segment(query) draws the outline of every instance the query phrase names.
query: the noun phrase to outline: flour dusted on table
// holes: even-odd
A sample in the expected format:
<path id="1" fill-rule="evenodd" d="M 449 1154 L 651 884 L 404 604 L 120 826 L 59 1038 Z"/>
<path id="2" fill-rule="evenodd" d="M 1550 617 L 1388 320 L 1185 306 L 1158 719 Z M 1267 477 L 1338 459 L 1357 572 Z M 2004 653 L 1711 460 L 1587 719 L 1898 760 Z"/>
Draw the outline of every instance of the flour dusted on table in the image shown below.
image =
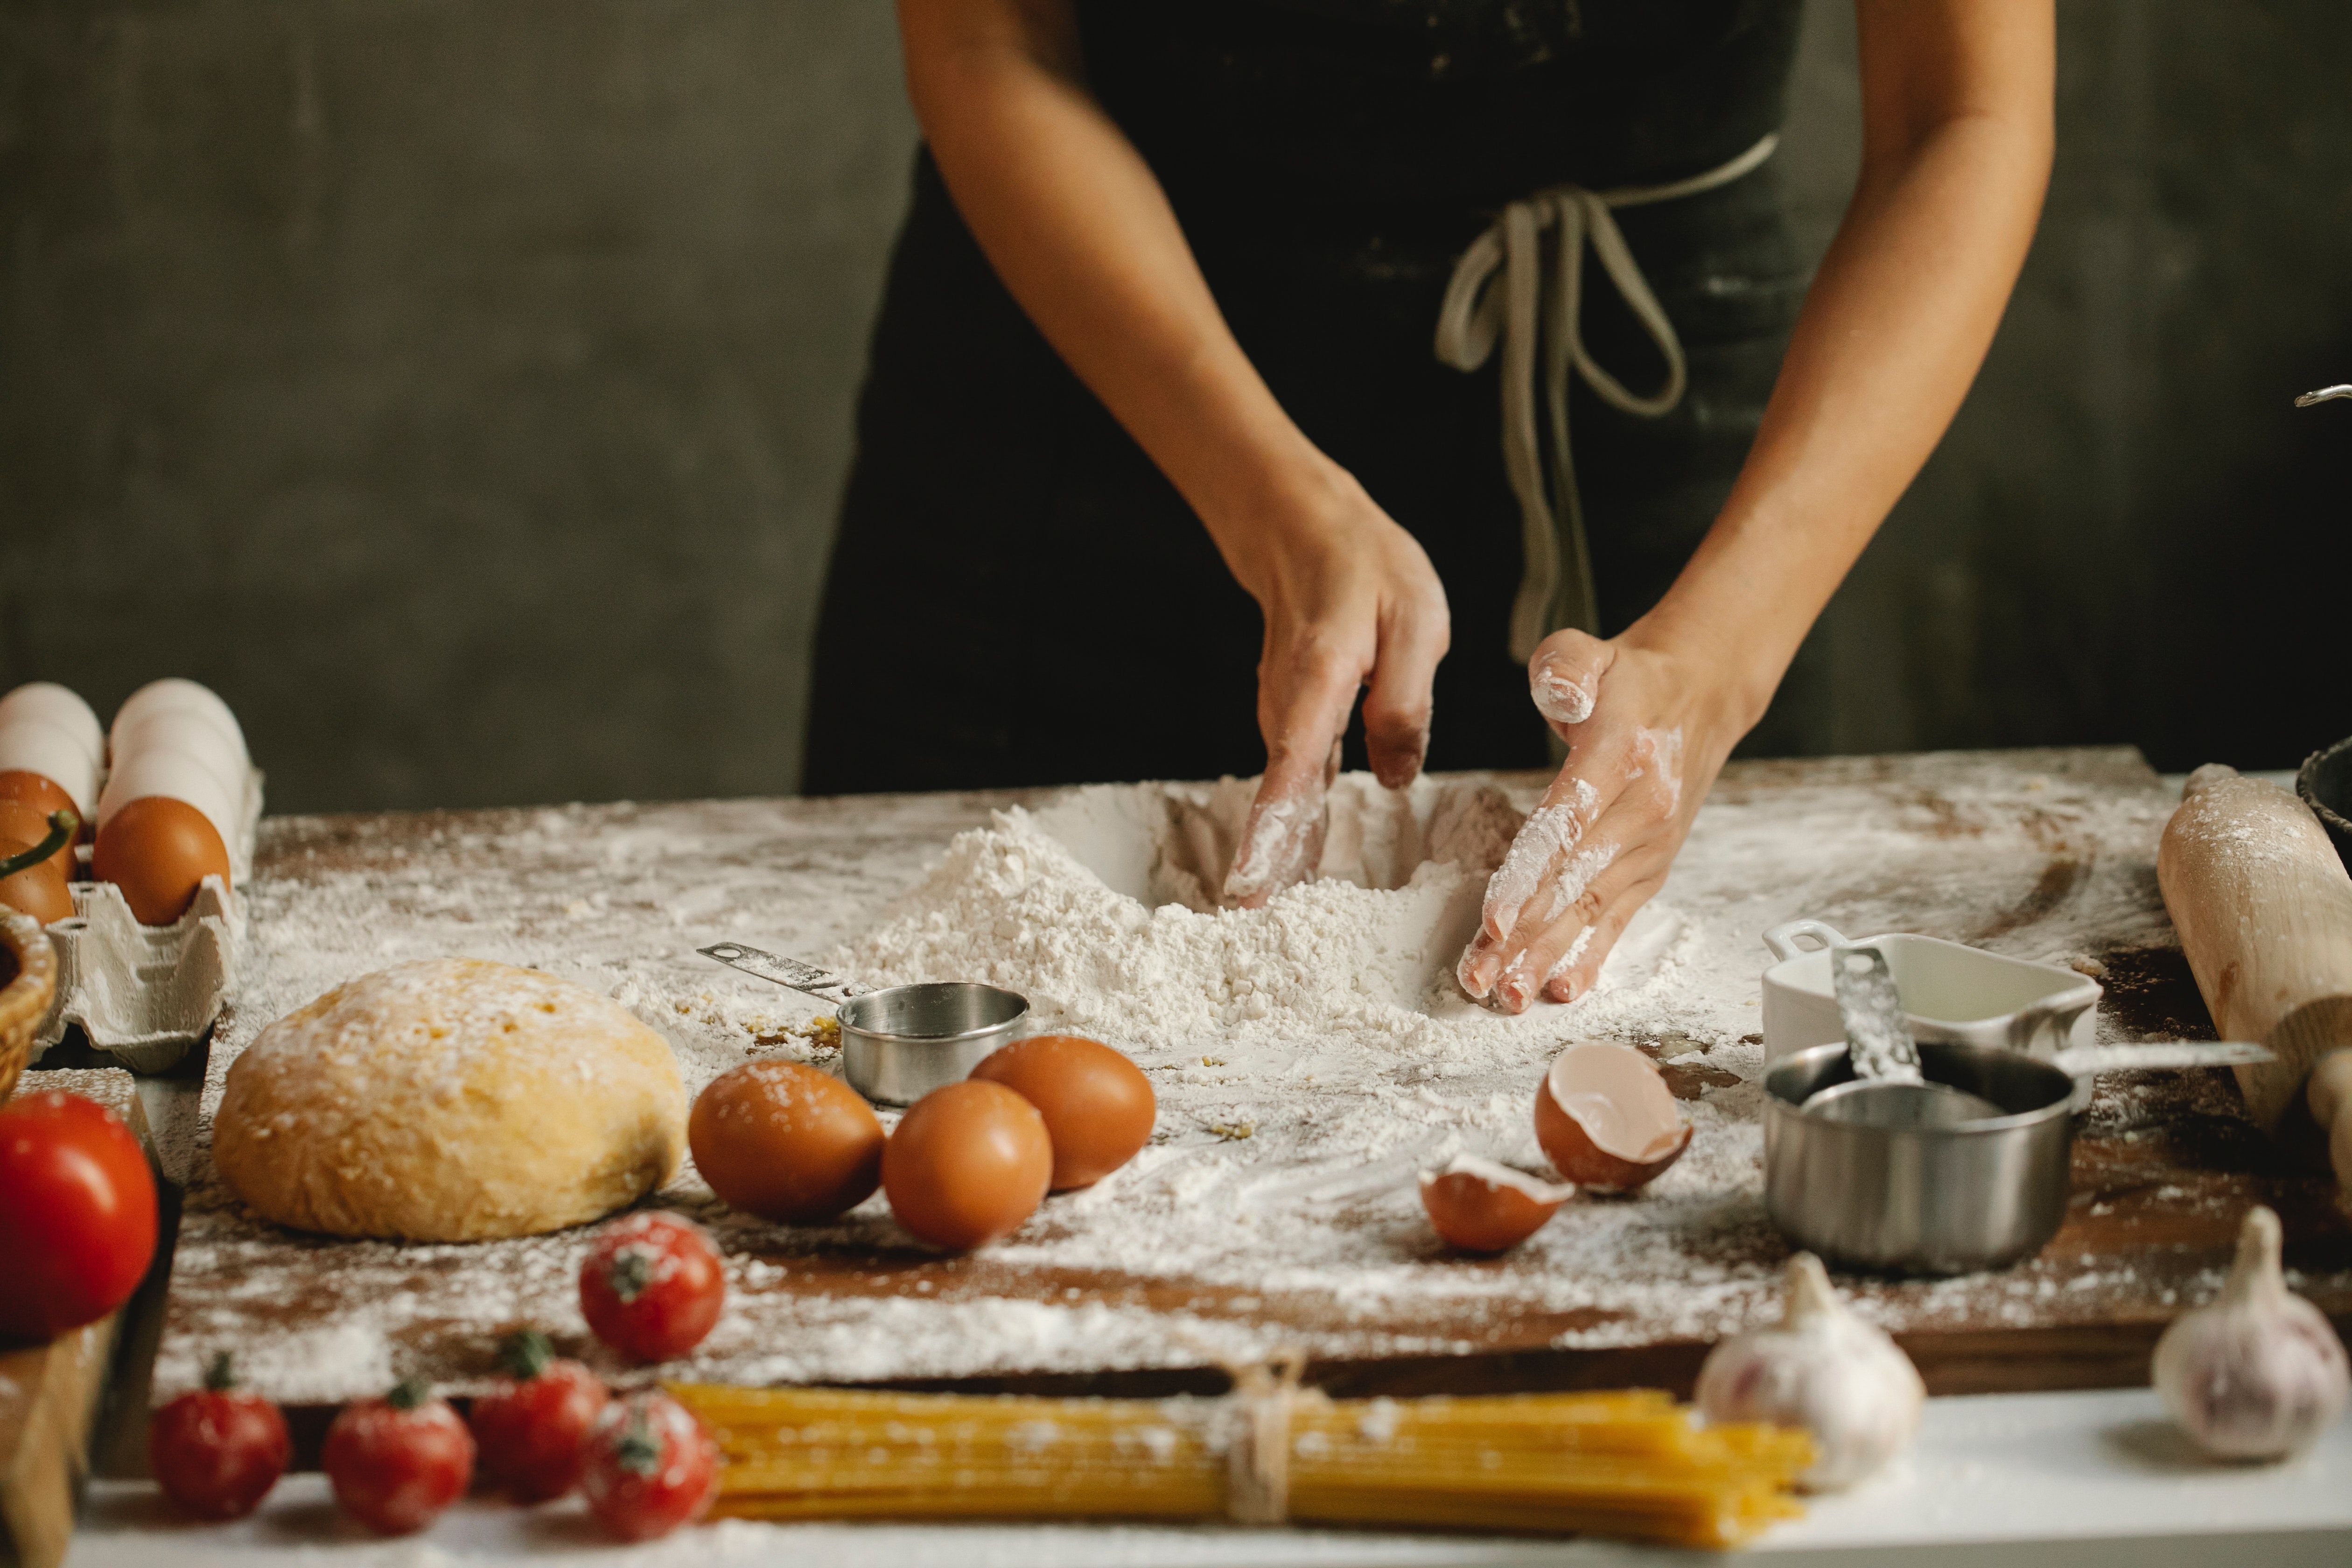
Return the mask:
<path id="1" fill-rule="evenodd" d="M 1592 994 L 1504 1017 L 1462 997 L 1447 973 L 1488 874 L 1548 779 L 1450 777 L 1395 797 L 1354 776 L 1337 788 L 1318 881 L 1249 914 L 1214 914 L 1250 783 L 1097 787 L 1033 797 L 1027 815 L 991 816 L 1004 797 L 945 795 L 800 802 L 714 802 L 268 823 L 245 985 L 214 1041 L 205 1106 L 260 1026 L 368 970 L 457 952 L 548 969 L 609 995 L 667 1037 L 689 1089 L 748 1058 L 830 1059 L 809 999 L 713 965 L 695 950 L 719 936 L 843 963 L 870 980 L 997 977 L 1036 999 L 1044 1018 L 1124 1048 L 1150 1078 L 1160 1108 L 1152 1142 L 1097 1186 L 1050 1198 L 1021 1233 L 967 1258 L 917 1254 L 877 1196 L 829 1226 L 778 1226 L 725 1209 L 688 1165 L 657 1198 L 708 1225 L 730 1258 L 729 1310 L 708 1341 L 659 1375 L 753 1384 L 1202 1365 L 1295 1348 L 1338 1359 L 1650 1343 L 1729 1332 L 1771 1314 L 1783 1253 L 1759 1201 L 1759 932 L 1801 913 L 1857 931 L 1918 930 L 2034 959 L 2104 953 L 2169 942 L 2148 862 L 2172 796 L 2092 755 L 1735 764 L 1699 816 L 1667 886 L 1627 931 Z M 358 1398 L 408 1371 L 474 1387 L 508 1329 L 533 1321 L 620 1383 L 652 1378 L 596 1349 L 577 1313 L 580 1232 L 463 1246 L 343 1243 L 322 1254 L 237 1205 L 213 1175 L 207 1118 L 163 1134 L 167 1161 L 192 1179 L 155 1384 L 163 1396 L 197 1383 L 211 1349 L 234 1342 L 257 1386 L 284 1400 Z M 1622 1040 L 1657 1059 L 1695 1124 L 1690 1152 L 1634 1200 L 1578 1197 L 1510 1255 L 1466 1265 L 1437 1246 L 1414 1177 L 1465 1154 L 1540 1172 L 1530 1100 L 1545 1067 L 1569 1037 Z M 1854 1286 L 1858 1310 L 1893 1329 L 2089 1321 L 2152 1288 L 2135 1268 L 2084 1274 L 2055 1253 L 1998 1277 Z M 2138 1115 L 2105 1085 L 2093 1121 Z M 2208 1294 L 2219 1279 L 2159 1282 Z"/>

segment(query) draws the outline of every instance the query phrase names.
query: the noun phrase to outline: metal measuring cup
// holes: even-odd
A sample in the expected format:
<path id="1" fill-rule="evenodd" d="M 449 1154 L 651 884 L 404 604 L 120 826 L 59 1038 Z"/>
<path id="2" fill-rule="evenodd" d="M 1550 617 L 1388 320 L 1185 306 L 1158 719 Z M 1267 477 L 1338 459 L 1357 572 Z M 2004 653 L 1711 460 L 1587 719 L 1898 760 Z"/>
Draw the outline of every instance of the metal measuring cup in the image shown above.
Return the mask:
<path id="1" fill-rule="evenodd" d="M 841 1030 L 843 1078 L 868 1100 L 893 1106 L 909 1104 L 934 1089 L 963 1079 L 985 1058 L 1017 1036 L 1029 1009 L 1025 996 L 1000 987 L 971 982 L 927 983 L 876 989 L 803 962 L 726 942 L 697 950 L 703 955 L 739 971 L 834 1003 Z"/>
<path id="2" fill-rule="evenodd" d="M 2161 1042 L 2127 1046 L 2059 1047 L 2084 1002 L 2063 1008 L 2047 1002 L 2020 1011 L 2007 1047 L 1914 1040 L 1884 953 L 1866 944 L 1833 949 L 1832 979 L 1849 1040 L 1794 1053 L 1765 1074 L 1766 1204 L 1774 1224 L 1797 1244 L 1849 1266 L 1906 1273 L 1957 1273 L 2006 1266 L 2040 1249 L 2063 1223 L 2067 1197 L 2076 1078 L 2116 1068 L 2183 1068 L 2267 1060 L 2269 1051 L 2244 1042 Z"/>
<path id="3" fill-rule="evenodd" d="M 1849 1267 L 1904 1273 L 1948 1274 L 2004 1267 L 2039 1250 L 2060 1227 L 2068 1197 L 2074 1079 L 2048 1062 L 2001 1048 L 1919 1040 L 1918 1063 L 1927 1080 L 1989 1101 L 1999 1114 L 1951 1122 L 1922 1115 L 1908 1100 L 1822 1091 L 1859 1081 L 1844 1043 L 1811 1047 L 1784 1058 L 1764 1075 L 1765 1200 L 1769 1217 L 1794 1243 Z M 1940 1107 L 1949 1102 L 1938 1094 L 1926 1103 Z"/>

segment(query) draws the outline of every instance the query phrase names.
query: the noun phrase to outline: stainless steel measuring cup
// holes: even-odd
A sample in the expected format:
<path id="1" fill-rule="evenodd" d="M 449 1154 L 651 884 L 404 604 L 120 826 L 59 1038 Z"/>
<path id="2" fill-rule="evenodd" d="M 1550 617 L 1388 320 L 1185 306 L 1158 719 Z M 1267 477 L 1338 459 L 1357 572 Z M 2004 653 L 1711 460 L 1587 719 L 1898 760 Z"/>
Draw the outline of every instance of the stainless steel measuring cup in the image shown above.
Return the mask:
<path id="1" fill-rule="evenodd" d="M 1816 1093 L 1857 1079 L 1844 1043 L 1812 1047 L 1777 1062 L 1765 1075 L 1766 1206 L 1774 1224 L 1794 1243 L 1849 1267 L 1906 1273 L 1952 1274 L 2003 1267 L 2041 1249 L 2063 1222 L 2070 1181 L 2072 1077 L 2047 1062 L 1997 1047 L 1922 1040 L 1916 1046 L 1924 1078 L 1990 1101 L 2001 1114 L 1952 1123 L 1905 1113 L 1845 1116 L 1835 1094 L 1807 1109 Z"/>
<path id="2" fill-rule="evenodd" d="M 867 1099 L 888 1105 L 908 1105 L 937 1088 L 960 1080 L 990 1054 L 1016 1037 L 1029 1009 L 1025 997 L 1003 988 L 971 982 L 926 983 L 876 989 L 800 961 L 726 942 L 698 950 L 703 955 L 746 973 L 835 1003 L 842 1040 L 842 1069 L 845 1079 Z"/>

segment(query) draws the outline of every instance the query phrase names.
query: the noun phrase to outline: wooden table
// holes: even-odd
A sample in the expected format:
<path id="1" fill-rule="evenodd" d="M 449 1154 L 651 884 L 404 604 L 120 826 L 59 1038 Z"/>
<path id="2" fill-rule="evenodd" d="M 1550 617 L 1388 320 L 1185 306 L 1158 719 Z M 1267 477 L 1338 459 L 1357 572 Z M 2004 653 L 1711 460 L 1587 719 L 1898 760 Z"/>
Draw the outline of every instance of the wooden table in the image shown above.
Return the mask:
<path id="1" fill-rule="evenodd" d="M 726 1214 L 689 1173 L 663 1200 L 709 1222 L 730 1257 L 730 1315 L 677 1375 L 755 1383 L 827 1380 L 1126 1390 L 1222 1387 L 1215 1363 L 1297 1344 L 1315 1356 L 1314 1381 L 1348 1394 L 1647 1384 L 1685 1387 L 1715 1334 L 1769 1314 L 1785 1247 L 1762 1215 L 1755 1161 L 1756 993 L 1717 981 L 1703 995 L 1656 984 L 1652 1015 L 1619 1007 L 1612 1030 L 1663 1060 L 1726 1173 L 1624 1203 L 1579 1202 L 1518 1253 L 1480 1263 L 1443 1256 L 1399 1183 L 1320 1191 L 1214 1130 L 1236 1103 L 1278 1116 L 1257 1085 L 1210 1081 L 1182 1052 L 1139 1053 L 1162 1099 L 1159 1132 L 1127 1187 L 1091 1202 L 1057 1199 L 1009 1247 L 963 1258 L 936 1256 L 894 1229 L 878 1199 L 836 1226 L 793 1231 Z M 349 976 L 405 958 L 457 952 L 546 966 L 614 994 L 669 1033 L 696 1081 L 751 1053 L 810 1050 L 793 1027 L 810 1010 L 695 959 L 692 947 L 725 936 L 809 953 L 864 927 L 960 831 L 1043 792 L 271 819 L 263 826 L 241 996 L 216 1033 L 205 1098 L 259 1026 Z M 1736 764 L 1713 795 L 1662 900 L 1685 911 L 1690 974 L 1760 971 L 1765 925 L 1813 914 L 1854 934 L 1906 929 L 2077 963 L 2104 978 L 2105 1038 L 2210 1037 L 2210 1026 L 2159 905 L 2152 855 L 2172 797 L 2134 752 L 2107 749 Z M 2323 1177 L 2287 1168 L 2242 1115 L 2224 1073 L 2105 1079 L 2077 1138 L 2068 1224 L 2040 1257 L 2012 1270 L 1946 1281 L 1847 1281 L 1868 1313 L 1896 1331 L 1937 1393 L 2137 1385 L 2160 1327 L 2220 1279 L 2243 1208 L 2265 1201 L 2284 1215 L 2296 1286 L 2342 1322 L 2352 1317 L 2352 1236 Z M 160 1399 L 194 1380 L 210 1346 L 236 1342 L 248 1379 L 293 1405 L 327 1406 L 413 1371 L 461 1388 L 487 1373 L 500 1330 L 530 1320 L 593 1359 L 572 1292 L 583 1233 L 467 1247 L 406 1247 L 296 1237 L 247 1216 L 212 1180 L 201 1117 L 164 1154 L 191 1178 L 155 1385 Z M 1528 1093 L 1558 1037 L 1579 1032 L 1574 1007 L 1509 1070 L 1458 1081 L 1402 1061 L 1381 1095 L 1430 1125 Z M 1248 1193 L 1283 1205 L 1284 1236 L 1314 1239 L 1303 1260 L 1255 1248 Z M 1151 1228 L 1189 1243 L 1170 1268 L 1137 1235 Z M 1307 1142 L 1312 1178 L 1349 1152 Z"/>

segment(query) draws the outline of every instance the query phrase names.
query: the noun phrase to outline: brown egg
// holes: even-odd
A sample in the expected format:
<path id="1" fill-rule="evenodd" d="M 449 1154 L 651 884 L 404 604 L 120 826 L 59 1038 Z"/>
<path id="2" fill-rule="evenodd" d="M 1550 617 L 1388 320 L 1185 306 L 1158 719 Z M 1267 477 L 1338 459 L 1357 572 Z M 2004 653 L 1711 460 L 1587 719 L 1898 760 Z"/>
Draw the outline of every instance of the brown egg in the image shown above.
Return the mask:
<path id="1" fill-rule="evenodd" d="M 1128 1162 L 1150 1140 L 1157 1101 L 1148 1079 L 1129 1058 L 1108 1046 L 1072 1035 L 1042 1035 L 1014 1042 L 992 1053 L 973 1069 L 970 1078 L 1004 1084 L 1033 1104 L 1043 1117 L 1053 1144 L 1052 1191 L 1089 1186 Z"/>
<path id="2" fill-rule="evenodd" d="M 935 1089 L 909 1108 L 887 1140 L 883 1158 L 883 1185 L 899 1225 L 921 1239 L 955 1250 L 971 1249 L 1012 1233 L 1033 1213 L 1047 1191 L 1055 1157 L 1044 1118 L 1025 1099 L 1003 1084 L 971 1079 Z"/>
<path id="3" fill-rule="evenodd" d="M 1558 1056 L 1538 1088 L 1533 1122 L 1538 1142 L 1559 1173 L 1579 1185 L 1603 1192 L 1625 1192 L 1639 1188 L 1670 1167 L 1687 1148 L 1693 1130 L 1655 1066 L 1633 1047 L 1606 1042 L 1572 1043 Z"/>
<path id="4" fill-rule="evenodd" d="M 169 924 L 185 912 L 205 874 L 217 874 L 226 886 L 230 873 L 228 856 L 219 834 L 204 813 L 192 805 L 166 796 L 153 795 L 127 802 L 116 811 L 98 838 L 93 856 L 94 876 L 119 887 L 137 921 L 145 925 Z"/>
<path id="5" fill-rule="evenodd" d="M 57 810 L 76 810 L 73 800 L 65 789 L 44 774 L 24 769 L 0 769 L 0 801 L 14 801 L 31 807 L 43 822 L 43 835 L 47 833 L 47 818 Z M 79 837 L 86 842 L 93 831 L 93 826 L 83 813 L 76 812 L 83 817 Z"/>
<path id="6" fill-rule="evenodd" d="M 1486 1160 L 1465 1154 L 1441 1171 L 1425 1172 L 1420 1178 L 1421 1196 L 1433 1227 L 1453 1247 L 1469 1252 L 1496 1254 L 1517 1245 L 1542 1226 L 1576 1190 L 1572 1184 L 1554 1185 Z"/>
<path id="7" fill-rule="evenodd" d="M 10 841 L 15 847 L 6 853 L 13 855 L 42 841 L 50 832 L 47 812 L 20 799 L 0 796 L 0 840 Z M 77 868 L 73 857 L 73 847 L 69 842 L 58 849 L 50 858 L 61 879 L 69 880 Z"/>
<path id="8" fill-rule="evenodd" d="M 28 915 L 44 925 L 72 917 L 75 912 L 66 878 L 57 857 L 53 857 L 0 879 L 0 905 Z M 32 847 L 28 844 L 14 841 L 6 834 L 0 834 L 0 859 L 9 858 Z"/>
<path id="9" fill-rule="evenodd" d="M 689 1119 L 688 1140 L 697 1166 L 719 1198 L 738 1209 L 787 1224 L 831 1219 L 863 1201 L 879 1186 L 886 1134 L 866 1101 L 845 1084 L 809 1065 L 782 1060 L 753 1061 L 721 1074 L 697 1097 Z"/>

